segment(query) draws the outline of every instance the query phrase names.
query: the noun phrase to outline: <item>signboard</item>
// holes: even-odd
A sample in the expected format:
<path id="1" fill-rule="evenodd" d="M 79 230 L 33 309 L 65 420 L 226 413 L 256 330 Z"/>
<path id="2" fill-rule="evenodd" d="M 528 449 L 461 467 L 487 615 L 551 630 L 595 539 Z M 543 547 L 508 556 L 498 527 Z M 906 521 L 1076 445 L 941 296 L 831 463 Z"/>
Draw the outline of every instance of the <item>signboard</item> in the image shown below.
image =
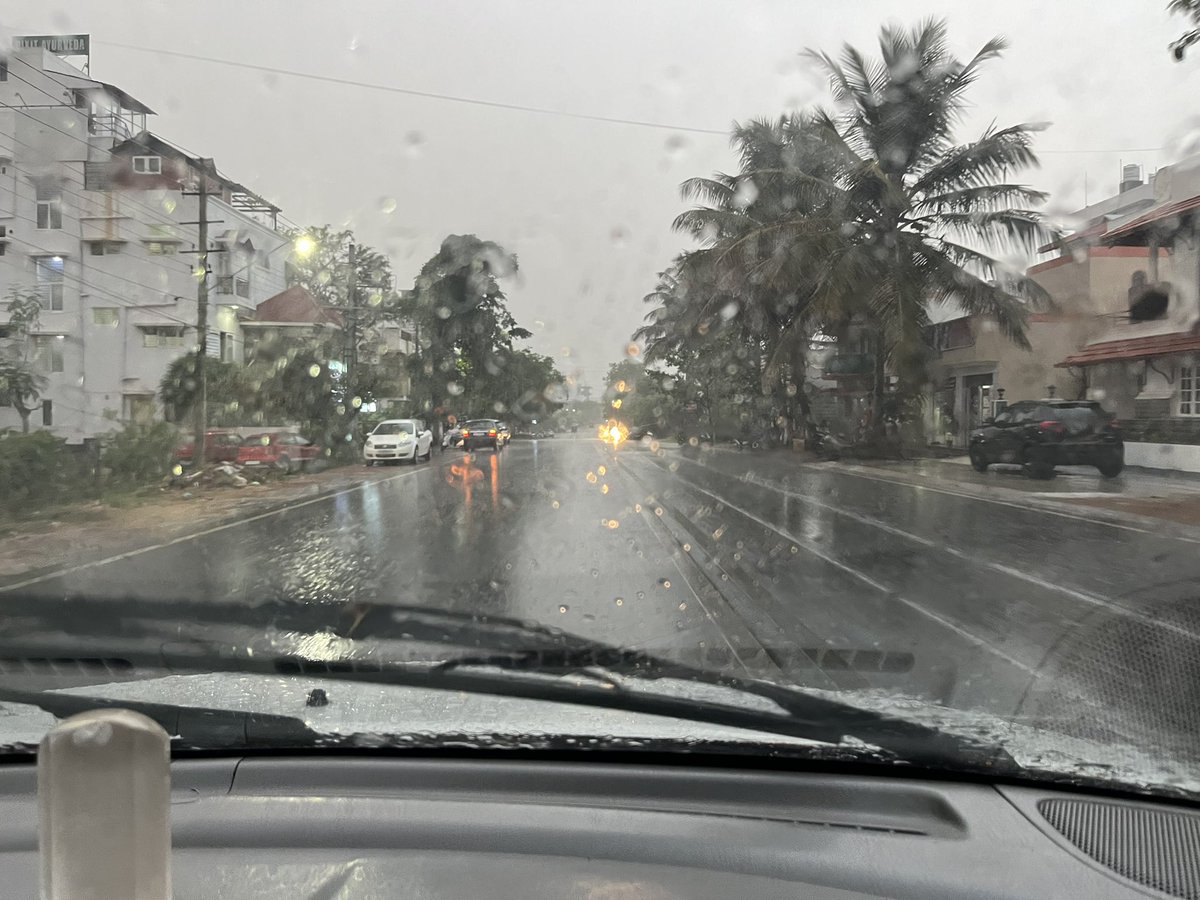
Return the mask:
<path id="1" fill-rule="evenodd" d="M 13 49 L 19 49 L 39 47 L 61 56 L 90 56 L 90 34 L 73 34 L 71 35 L 44 35 L 14 36 L 12 40 Z"/>

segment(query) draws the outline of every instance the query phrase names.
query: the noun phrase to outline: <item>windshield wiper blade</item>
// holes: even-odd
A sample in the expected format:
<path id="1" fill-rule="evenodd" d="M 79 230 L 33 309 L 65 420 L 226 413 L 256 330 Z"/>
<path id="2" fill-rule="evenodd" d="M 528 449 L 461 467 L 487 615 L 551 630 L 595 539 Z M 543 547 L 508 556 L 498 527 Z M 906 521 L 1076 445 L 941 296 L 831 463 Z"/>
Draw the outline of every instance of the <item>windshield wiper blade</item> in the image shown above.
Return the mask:
<path id="1" fill-rule="evenodd" d="M 640 714 L 655 715 L 833 745 L 850 738 L 884 751 L 909 764 L 944 768 L 950 766 L 993 773 L 1020 769 L 1002 748 L 937 730 L 923 724 L 809 693 L 800 689 L 691 668 L 636 651 L 629 651 L 571 637 L 571 647 L 462 657 L 461 661 L 390 662 L 369 656 L 326 659 L 241 652 L 198 641 L 185 645 L 173 634 L 158 643 L 141 638 L 97 645 L 95 636 L 57 633 L 28 642 L 0 637 L 0 671 L 13 671 L 29 660 L 68 663 L 82 645 L 89 654 L 121 659 L 124 664 L 149 676 L 164 672 L 207 672 L 297 676 L 474 693 L 605 708 Z M 666 677 L 701 683 L 772 701 L 778 712 L 696 696 L 682 696 L 676 691 L 643 689 L 645 685 Z M 564 680 L 561 676 L 572 671 L 590 669 L 602 674 L 582 682 Z M 615 673 L 631 680 L 629 687 L 611 684 Z"/>
<path id="2" fill-rule="evenodd" d="M 60 719 L 95 709 L 128 709 L 145 715 L 155 721 L 174 738 L 179 737 L 176 746 L 247 748 L 295 747 L 299 744 L 307 744 L 324 737 L 297 718 L 283 715 L 153 703 L 134 699 L 118 699 L 55 691 L 30 691 L 12 690 L 0 687 L 0 702 L 21 704 L 36 707 Z"/>

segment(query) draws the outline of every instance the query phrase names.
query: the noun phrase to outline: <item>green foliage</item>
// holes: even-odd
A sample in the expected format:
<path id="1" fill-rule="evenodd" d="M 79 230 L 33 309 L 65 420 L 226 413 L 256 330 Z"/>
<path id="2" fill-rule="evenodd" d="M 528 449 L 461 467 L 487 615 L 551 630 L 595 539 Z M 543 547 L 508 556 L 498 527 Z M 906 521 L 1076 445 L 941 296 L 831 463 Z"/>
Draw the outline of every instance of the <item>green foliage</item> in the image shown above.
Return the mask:
<path id="1" fill-rule="evenodd" d="M 209 357 L 205 361 L 207 422 L 210 427 L 233 426 L 246 423 L 256 391 L 250 383 L 243 366 Z M 196 353 L 192 352 L 172 361 L 160 382 L 159 395 L 171 421 L 178 423 L 189 423 L 196 400 L 196 384 L 195 375 Z"/>
<path id="2" fill-rule="evenodd" d="M 1167 7 L 1169 12 L 1187 17 L 1193 26 L 1170 45 L 1170 49 L 1175 59 L 1180 61 L 1184 59 L 1187 49 L 1200 40 L 1200 0 L 1170 0 Z"/>
<path id="3" fill-rule="evenodd" d="M 37 292 L 14 285 L 8 289 L 5 306 L 11 335 L 0 344 L 0 405 L 12 406 L 22 419 L 22 431 L 29 432 L 29 415 L 38 408 L 41 392 L 45 387 L 45 378 L 36 371 L 31 355 L 32 347 L 29 336 L 38 326 L 41 309 L 41 299 Z"/>
<path id="4" fill-rule="evenodd" d="M 111 484 L 126 486 L 149 484 L 169 473 L 174 463 L 172 458 L 173 450 L 179 444 L 180 435 L 176 427 L 164 422 L 144 423 L 130 423 L 122 429 L 105 436 L 101 456 L 101 464 Z"/>
<path id="5" fill-rule="evenodd" d="M 34 511 L 55 505 L 76 495 L 80 476 L 79 467 L 64 441 L 44 431 L 27 434 L 11 432 L 0 432 L 0 511 L 13 516 L 28 514 Z"/>
<path id="6" fill-rule="evenodd" d="M 1028 252 L 1055 237 L 1034 207 L 1045 195 L 1008 177 L 1037 162 L 1031 144 L 1036 125 L 989 128 L 973 141 L 961 142 L 954 131 L 968 108 L 966 96 L 984 64 L 1000 55 L 1004 41 L 993 39 L 965 64 L 951 53 L 944 23 L 929 20 L 910 30 L 888 26 L 881 31 L 877 61 L 847 45 L 837 59 L 809 51 L 828 76 L 836 108 L 807 110 L 773 120 L 753 120 L 734 129 L 733 144 L 742 162 L 739 173 L 687 180 L 683 195 L 698 204 L 678 217 L 674 227 L 694 237 L 702 248 L 679 258 L 646 299 L 656 307 L 635 335 L 647 347 L 646 358 L 676 372 L 691 402 L 716 422 L 720 408 L 753 401 L 749 416 L 762 420 L 806 418 L 807 347 L 818 331 L 845 340 L 856 327 L 873 347 L 872 408 L 884 412 L 889 370 L 900 379 L 897 398 L 907 407 L 924 388 L 929 303 L 944 302 L 991 321 L 1018 346 L 1026 346 L 1026 313 L 1051 302 L 1042 287 L 1001 262 L 1010 255 Z M 751 388 L 750 375 L 758 376 L 761 390 Z M 883 415 L 876 415 L 873 426 L 882 431 Z"/>
<path id="7" fill-rule="evenodd" d="M 464 411 L 495 414 L 496 394 L 506 379 L 505 366 L 525 367 L 527 360 L 513 360 L 513 340 L 532 336 L 518 325 L 509 311 L 500 281 L 517 273 L 518 259 L 495 243 L 470 235 L 450 235 L 444 240 L 438 252 L 423 265 L 411 291 L 401 296 L 395 314 L 414 325 L 420 338 L 418 350 L 408 362 L 414 395 L 421 409 L 444 412 Z"/>

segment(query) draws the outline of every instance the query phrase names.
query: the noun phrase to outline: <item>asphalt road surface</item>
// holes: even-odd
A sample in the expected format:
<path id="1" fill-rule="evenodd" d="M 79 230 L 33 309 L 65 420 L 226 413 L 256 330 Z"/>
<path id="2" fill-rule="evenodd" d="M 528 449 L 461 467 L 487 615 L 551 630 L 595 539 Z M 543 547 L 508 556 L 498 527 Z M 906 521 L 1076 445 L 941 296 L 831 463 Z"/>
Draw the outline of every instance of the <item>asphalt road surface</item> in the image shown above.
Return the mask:
<path id="1" fill-rule="evenodd" d="M 175 603 L 216 599 L 254 605 L 273 600 L 303 605 L 317 622 L 356 601 L 418 605 L 531 620 L 605 642 L 823 688 L 897 692 L 1096 739 L 1118 738 L 1177 757 L 1194 758 L 1200 690 L 1193 661 L 1198 657 L 1200 546 L 1177 535 L 1023 506 L 1010 490 L 972 496 L 829 464 L 803 464 L 786 455 L 623 446 L 619 451 L 591 439 L 515 442 L 501 452 L 435 452 L 432 462 L 395 468 L 393 477 L 117 559 L 46 577 L 20 591 L 41 597 L 129 595 Z"/>

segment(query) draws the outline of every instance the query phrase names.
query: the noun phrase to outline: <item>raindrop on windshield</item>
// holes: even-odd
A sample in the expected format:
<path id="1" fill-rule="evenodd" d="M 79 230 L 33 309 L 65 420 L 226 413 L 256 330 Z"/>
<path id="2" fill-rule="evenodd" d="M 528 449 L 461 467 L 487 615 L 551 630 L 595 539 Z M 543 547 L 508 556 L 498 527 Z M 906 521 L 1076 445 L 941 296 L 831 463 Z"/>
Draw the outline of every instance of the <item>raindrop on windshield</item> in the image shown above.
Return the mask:
<path id="1" fill-rule="evenodd" d="M 563 604 L 558 607 L 559 614 L 564 614 L 568 612 L 569 608 L 567 605 Z"/>
<path id="2" fill-rule="evenodd" d="M 379 202 L 379 208 L 381 213 L 388 215 L 393 214 L 397 207 L 397 201 L 391 197 L 382 197 Z"/>

